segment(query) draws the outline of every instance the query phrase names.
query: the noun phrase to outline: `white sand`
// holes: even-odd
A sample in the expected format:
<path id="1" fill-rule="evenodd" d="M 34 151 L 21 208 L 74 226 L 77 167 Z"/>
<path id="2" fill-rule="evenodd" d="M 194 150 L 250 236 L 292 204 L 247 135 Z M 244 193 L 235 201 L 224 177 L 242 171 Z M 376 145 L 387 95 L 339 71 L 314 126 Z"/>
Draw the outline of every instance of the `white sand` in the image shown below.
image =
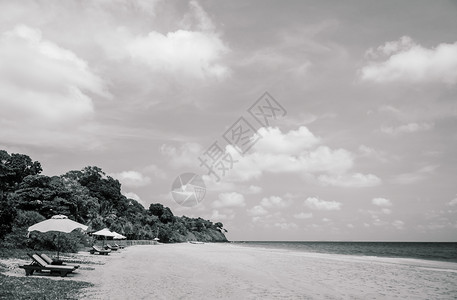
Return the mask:
<path id="1" fill-rule="evenodd" d="M 130 247 L 119 253 L 114 253 L 106 259 L 107 263 L 92 270 L 85 271 L 80 278 L 90 279 L 96 286 L 87 290 L 82 299 L 218 299 L 393 299 L 457 299 L 457 263 L 451 263 L 406 259 L 377 258 L 320 254 L 244 247 L 230 244 L 173 244 L 171 245 L 143 246 Z"/>
<path id="2" fill-rule="evenodd" d="M 280 250 L 253 248 L 230 244 L 163 244 L 165 245 L 133 246 L 117 252 L 113 252 L 108 256 L 91 255 L 85 251 L 69 256 L 88 263 L 82 264 L 75 274 L 71 274 L 66 278 L 45 276 L 57 280 L 78 280 L 92 282 L 95 286 L 84 291 L 82 299 L 257 299 L 457 299 L 457 263 L 452 263 L 407 259 L 380 258 L 308 253 Z M 16 276 L 24 276 L 24 271 L 16 266 L 28 262 L 17 260 L 1 260 L 2 266 L 12 266 L 6 274 Z"/>

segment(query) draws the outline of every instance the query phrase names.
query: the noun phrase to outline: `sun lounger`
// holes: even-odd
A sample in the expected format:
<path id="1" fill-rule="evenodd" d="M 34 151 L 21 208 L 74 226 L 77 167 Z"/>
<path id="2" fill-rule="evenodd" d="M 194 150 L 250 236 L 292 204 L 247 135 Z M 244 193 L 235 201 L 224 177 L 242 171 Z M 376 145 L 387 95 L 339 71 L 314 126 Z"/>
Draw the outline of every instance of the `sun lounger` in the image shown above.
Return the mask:
<path id="1" fill-rule="evenodd" d="M 114 243 L 114 246 L 118 247 L 119 249 L 123 249 L 126 248 L 122 245 L 119 245 L 116 243 Z"/>
<path id="2" fill-rule="evenodd" d="M 36 271 L 41 272 L 46 271 L 50 271 L 50 274 L 60 274 L 61 277 L 66 277 L 68 273 L 69 273 L 73 272 L 76 268 L 71 266 L 55 265 L 51 265 L 42 259 L 39 255 L 35 254 L 32 255 L 28 254 L 29 257 L 31 257 L 33 261 L 30 265 L 26 265 L 20 266 L 19 267 L 24 269 L 26 273 L 26 276 L 32 275 Z"/>
<path id="3" fill-rule="evenodd" d="M 99 253 L 97 254 L 101 255 L 107 255 L 112 251 L 110 250 L 105 250 L 98 247 L 94 245 L 90 251 L 91 254 Z"/>
<path id="4" fill-rule="evenodd" d="M 114 246 L 109 244 L 106 244 L 105 249 L 109 250 L 116 251 L 120 249 L 118 246 Z"/>
<path id="5" fill-rule="evenodd" d="M 44 253 L 40 255 L 40 254 L 37 253 L 37 255 L 41 257 L 44 261 L 51 265 L 59 265 L 70 266 L 75 268 L 79 268 L 80 267 L 79 265 L 69 264 L 64 263 L 61 261 L 54 260 L 45 254 Z"/>

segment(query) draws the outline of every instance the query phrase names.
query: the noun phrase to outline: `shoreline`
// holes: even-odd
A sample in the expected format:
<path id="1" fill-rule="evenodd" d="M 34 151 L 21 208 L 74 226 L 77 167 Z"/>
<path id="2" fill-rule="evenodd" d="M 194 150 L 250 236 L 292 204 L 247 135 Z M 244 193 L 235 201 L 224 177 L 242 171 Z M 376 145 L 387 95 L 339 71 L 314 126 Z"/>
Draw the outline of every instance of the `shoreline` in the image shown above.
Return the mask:
<path id="1" fill-rule="evenodd" d="M 406 259 L 412 259 L 428 261 L 434 261 L 452 263 L 457 263 L 457 242 L 371 242 L 323 241 L 234 241 L 233 244 L 245 247 L 249 247 L 267 249 L 275 249 L 287 251 L 293 251 L 336 255 L 355 256 L 379 258 Z M 429 250 L 426 252 L 416 250 L 425 244 L 453 246 L 444 250 L 441 247 L 435 251 Z M 397 245 L 405 245 L 406 243 L 408 247 L 417 245 L 418 247 L 412 251 L 410 249 L 406 250 L 402 247 L 397 247 Z M 386 250 L 373 251 L 378 247 L 386 245 L 392 249 Z M 449 256 L 449 253 L 453 253 L 453 256 Z M 321 246 L 326 244 L 327 248 Z M 367 244 L 372 247 L 366 247 Z M 393 250 L 391 245 L 394 245 Z M 343 247 L 338 246 L 343 245 Z"/>
<path id="2" fill-rule="evenodd" d="M 88 293 L 83 299 L 97 298 L 97 296 L 115 298 L 147 298 L 153 296 L 160 299 L 181 298 L 219 299 L 298 298 L 354 298 L 358 299 L 375 298 L 407 298 L 428 299 L 432 298 L 451 299 L 457 297 L 457 288 L 455 284 L 457 277 L 457 264 L 433 262 L 410 260 L 399 261 L 384 258 L 374 259 L 367 257 L 287 251 L 240 246 L 229 244 L 205 244 L 201 245 L 181 244 L 154 246 L 141 246 L 129 249 L 125 254 L 127 269 L 123 268 L 123 261 L 119 260 L 108 266 L 99 278 L 103 278 L 100 285 L 90 289 L 96 294 Z M 452 272 L 445 271 L 450 265 Z M 153 292 L 145 287 L 154 287 Z M 121 275 L 115 272 L 125 272 Z"/>
<path id="3" fill-rule="evenodd" d="M 90 282 L 94 286 L 81 290 L 80 299 L 146 299 L 152 297 L 162 299 L 178 298 L 221 299 L 295 298 L 316 299 L 322 298 L 341 299 L 349 298 L 353 299 L 380 298 L 452 299 L 457 297 L 457 263 L 451 263 L 424 260 L 330 254 L 243 246 L 232 243 L 209 243 L 201 244 L 180 243 L 176 244 L 146 245 L 131 246 L 107 256 L 92 255 L 84 252 L 69 256 L 73 259 L 88 262 L 82 265 L 77 273 L 66 278 L 43 276 L 36 277 Z M 16 272 L 15 276 L 25 276 L 23 272 Z"/>

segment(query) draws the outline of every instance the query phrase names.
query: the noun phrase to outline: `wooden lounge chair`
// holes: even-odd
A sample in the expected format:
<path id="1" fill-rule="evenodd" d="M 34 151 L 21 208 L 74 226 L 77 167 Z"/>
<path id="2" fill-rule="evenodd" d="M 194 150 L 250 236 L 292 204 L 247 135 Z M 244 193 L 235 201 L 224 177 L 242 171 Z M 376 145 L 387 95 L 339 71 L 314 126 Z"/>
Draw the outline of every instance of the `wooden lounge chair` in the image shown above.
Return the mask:
<path id="1" fill-rule="evenodd" d="M 60 274 L 61 277 L 66 277 L 68 273 L 69 273 L 73 272 L 76 268 L 71 266 L 55 265 L 51 265 L 47 263 L 38 255 L 36 254 L 30 255 L 29 253 L 28 256 L 32 258 L 33 262 L 29 265 L 18 266 L 24 269 L 26 273 L 26 276 L 32 275 L 36 271 L 41 272 L 46 271 L 50 271 L 50 274 Z"/>
<path id="2" fill-rule="evenodd" d="M 120 249 L 118 246 L 114 246 L 109 244 L 106 244 L 105 249 L 109 250 L 116 251 Z"/>
<path id="3" fill-rule="evenodd" d="M 114 246 L 118 247 L 119 249 L 123 249 L 126 248 L 122 245 L 119 245 L 116 243 L 114 243 Z"/>
<path id="4" fill-rule="evenodd" d="M 54 260 L 45 254 L 44 253 L 40 255 L 40 254 L 37 253 L 37 255 L 41 257 L 44 261 L 51 265 L 61 265 L 74 267 L 76 269 L 80 267 L 79 265 L 69 264 L 64 263 L 61 261 Z"/>
<path id="5" fill-rule="evenodd" d="M 97 254 L 101 255 L 107 255 L 112 251 L 110 250 L 105 250 L 98 247 L 94 245 L 90 251 L 91 254 L 99 253 Z"/>

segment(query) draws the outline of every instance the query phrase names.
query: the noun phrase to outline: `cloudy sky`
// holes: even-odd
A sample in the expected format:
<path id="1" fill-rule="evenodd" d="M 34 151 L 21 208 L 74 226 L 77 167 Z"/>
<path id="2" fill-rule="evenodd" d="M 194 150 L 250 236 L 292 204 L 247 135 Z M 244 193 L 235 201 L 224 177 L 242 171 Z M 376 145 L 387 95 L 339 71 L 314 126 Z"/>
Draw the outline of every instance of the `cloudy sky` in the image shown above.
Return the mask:
<path id="1" fill-rule="evenodd" d="M 24 153 L 41 162 L 46 175 L 58 175 L 90 165 L 98 166 L 122 183 L 123 193 L 145 205 L 158 202 L 170 207 L 176 215 L 199 216 L 224 223 L 230 240 L 310 240 L 457 241 L 457 3 L 453 1 L 325 1 L 166 1 L 135 0 L 75 1 L 0 1 L 0 148 L 15 153 Z M 173 201 L 170 191 L 174 179 L 183 172 L 203 174 L 208 189 L 205 199 L 197 207 L 183 208 Z M 242 156 L 224 143 L 224 135 L 241 116 L 258 131 L 258 141 Z M 230 170 L 219 181 L 201 165 L 199 159 L 217 141 L 235 160 Z M 288 112 L 264 128 L 250 117 L 248 110 L 266 91 Z"/>

